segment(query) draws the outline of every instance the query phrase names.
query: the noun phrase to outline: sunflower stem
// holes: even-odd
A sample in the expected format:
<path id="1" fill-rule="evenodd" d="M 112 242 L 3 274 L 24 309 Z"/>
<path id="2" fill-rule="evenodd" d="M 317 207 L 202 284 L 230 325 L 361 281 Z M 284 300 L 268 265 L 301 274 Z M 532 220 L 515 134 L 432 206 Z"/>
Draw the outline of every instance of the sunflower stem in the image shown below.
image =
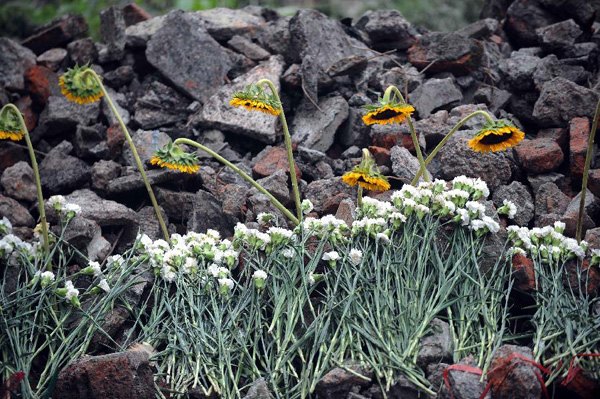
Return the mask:
<path id="1" fill-rule="evenodd" d="M 299 224 L 299 220 L 268 191 L 242 170 L 232 163 L 207 147 L 192 140 L 184 138 L 179 138 L 174 141 L 174 145 L 184 144 L 195 147 L 205 152 L 217 160 L 231 169 L 263 194 L 268 197 L 272 204 L 297 226 Z"/>
<path id="2" fill-rule="evenodd" d="M 357 206 L 360 210 L 362 206 L 363 193 L 363 189 L 362 186 L 359 185 L 358 187 L 357 202 Z"/>
<path id="3" fill-rule="evenodd" d="M 591 165 L 591 159 L 592 157 L 594 140 L 598 125 L 598 121 L 600 117 L 600 99 L 597 104 L 592 126 L 588 139 L 588 143 L 582 179 L 582 183 L 578 215 L 576 231 L 576 239 L 579 244 L 581 242 L 583 229 L 583 217 L 585 205 L 585 201 L 588 182 L 589 172 Z"/>
<path id="4" fill-rule="evenodd" d="M 278 102 L 280 110 L 280 118 L 284 135 L 284 142 L 286 147 L 293 193 L 297 216 L 297 220 L 302 220 L 302 213 L 300 196 L 296 173 L 295 162 L 293 157 L 293 153 L 291 137 L 282 104 L 277 90 L 273 82 L 268 79 L 261 79 L 255 85 L 267 85 Z"/>
<path id="5" fill-rule="evenodd" d="M 17 117 L 24 133 L 24 137 L 26 141 L 34 175 L 34 181 L 35 179 L 38 206 L 43 240 L 43 247 L 45 256 L 49 253 L 49 239 L 47 221 L 45 212 L 44 201 L 38 165 L 32 143 L 30 139 L 29 133 L 22 115 L 19 109 L 14 104 L 6 104 L 0 112 L 0 117 L 4 117 L 7 113 L 12 111 Z M 51 272 L 52 267 L 51 262 L 48 262 L 46 269 Z"/>
<path id="6" fill-rule="evenodd" d="M 482 110 L 477 110 L 464 118 L 458 122 L 440 142 L 433 150 L 425 160 L 424 165 L 421 166 L 415 177 L 410 184 L 415 185 L 418 180 L 423 173 L 426 169 L 427 165 L 432 161 L 435 156 L 461 126 L 462 126 L 468 121 L 478 115 L 483 116 L 487 122 L 493 122 L 492 117 L 486 112 Z"/>
<path id="7" fill-rule="evenodd" d="M 411 134 L 411 136 L 415 150 L 420 166 L 420 170 L 425 170 L 426 167 L 424 162 L 423 155 L 421 151 L 416 132 L 411 116 L 407 114 L 407 120 Z M 401 93 L 399 89 L 396 86 L 392 85 L 388 87 L 384 93 L 383 100 L 385 103 L 389 102 L 392 95 L 396 96 L 400 99 L 402 103 L 406 103 L 404 96 Z M 430 181 L 428 174 L 424 174 L 424 179 L 426 182 Z M 412 185 L 416 184 L 413 179 Z"/>
<path id="8" fill-rule="evenodd" d="M 169 232 L 163 218 L 152 188 L 147 177 L 145 170 L 134 143 L 124 122 L 102 82 L 101 78 L 91 68 L 87 68 L 82 73 L 82 78 L 89 74 L 89 76 L 93 77 L 101 89 L 104 96 L 111 111 L 117 120 L 131 150 L 137 167 L 141 175 L 157 217 L 161 229 L 164 237 L 167 242 L 170 242 Z"/>

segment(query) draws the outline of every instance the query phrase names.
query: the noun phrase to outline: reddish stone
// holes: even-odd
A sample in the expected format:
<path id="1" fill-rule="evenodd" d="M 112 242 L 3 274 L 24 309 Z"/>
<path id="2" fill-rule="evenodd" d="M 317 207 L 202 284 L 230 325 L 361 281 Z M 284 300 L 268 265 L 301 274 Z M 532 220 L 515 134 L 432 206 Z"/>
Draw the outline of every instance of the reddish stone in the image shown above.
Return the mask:
<path id="1" fill-rule="evenodd" d="M 21 161 L 29 161 L 28 155 L 26 149 L 15 145 L 11 142 L 6 141 L 4 142 L 0 142 L 0 174 L 7 168 Z"/>
<path id="2" fill-rule="evenodd" d="M 588 176 L 588 188 L 595 196 L 600 197 L 600 169 L 590 169 Z"/>
<path id="3" fill-rule="evenodd" d="M 568 141 L 568 133 L 567 129 L 563 128 L 548 128 L 546 129 L 540 130 L 537 134 L 536 138 L 545 138 L 550 139 L 556 142 L 562 148 L 566 148 Z"/>
<path id="4" fill-rule="evenodd" d="M 37 125 L 38 119 L 38 115 L 32 109 L 32 101 L 31 97 L 28 96 L 19 98 L 15 103 L 15 106 L 20 110 L 22 114 L 27 128 L 30 133 Z"/>
<path id="5" fill-rule="evenodd" d="M 122 8 L 123 14 L 125 21 L 126 26 L 130 26 L 149 19 L 153 17 L 149 13 L 138 5 L 134 3 L 131 3 L 126 5 Z"/>
<path id="6" fill-rule="evenodd" d="M 543 375 L 541 370 L 542 366 L 535 362 L 532 352 L 530 348 L 511 345 L 503 345 L 495 352 L 487 375 L 489 384 L 492 391 L 492 397 L 498 399 L 513 399 L 540 398 L 542 394 Z"/>
<path id="7" fill-rule="evenodd" d="M 25 74 L 26 87 L 37 104 L 43 107 L 46 105 L 49 96 L 54 95 L 60 95 L 60 90 L 58 84 L 58 75 L 51 70 L 45 67 L 35 65 L 28 69 Z"/>
<path id="8" fill-rule="evenodd" d="M 533 174 L 547 173 L 556 169 L 560 166 L 564 159 L 563 151 L 557 143 L 551 139 L 545 138 L 530 140 L 523 140 L 515 149 L 516 154 L 519 161 L 525 170 Z"/>
<path id="9" fill-rule="evenodd" d="M 589 263 L 589 259 L 584 259 L 578 269 L 578 262 L 574 260 L 567 262 L 566 267 L 566 274 L 564 282 L 567 286 L 574 287 L 581 287 L 586 286 L 587 295 L 593 297 L 597 296 L 600 291 L 600 270 L 596 267 L 590 267 Z"/>
<path id="10" fill-rule="evenodd" d="M 375 146 L 390 149 L 397 145 L 403 135 L 399 132 L 390 132 L 392 133 L 378 134 L 373 136 L 372 145 Z"/>
<path id="11" fill-rule="evenodd" d="M 385 148 L 376 146 L 369 146 L 368 148 L 373 157 L 378 165 L 383 165 L 391 167 L 391 153 L 390 149 Z"/>
<path id="12" fill-rule="evenodd" d="M 515 281 L 515 288 L 522 291 L 529 292 L 535 290 L 535 270 L 534 265 L 532 260 L 521 254 L 515 254 L 512 258 L 512 267 L 514 271 Z"/>
<path id="13" fill-rule="evenodd" d="M 600 381 L 592 379 L 588 377 L 583 373 L 579 370 L 580 371 L 574 371 L 572 375 L 572 379 L 565 384 L 564 386 L 568 389 L 576 394 L 578 398 L 583 399 L 596 399 L 600 397 Z"/>
<path id="14" fill-rule="evenodd" d="M 588 119 L 584 117 L 579 117 L 571 119 L 569 126 L 569 133 L 570 137 L 569 142 L 570 156 L 569 163 L 570 170 L 572 175 L 578 178 L 582 178 L 584 168 L 590 130 L 590 124 Z"/>
<path id="15" fill-rule="evenodd" d="M 121 152 L 125 141 L 125 137 L 119 125 L 112 125 L 106 130 L 107 142 L 110 152 L 114 156 L 112 157 L 118 156 Z"/>
<path id="16" fill-rule="evenodd" d="M 252 170 L 255 177 L 260 178 L 270 176 L 278 170 L 283 170 L 289 173 L 289 166 L 286 149 L 282 147 L 272 147 L 263 152 L 262 157 L 257 161 Z M 301 175 L 300 170 L 296 164 L 296 175 L 299 179 Z"/>
<path id="17" fill-rule="evenodd" d="M 50 49 L 58 47 L 62 47 L 74 39 L 80 37 L 86 33 L 88 28 L 85 18 L 81 15 L 67 14 L 57 19 L 42 27 L 31 36 L 25 39 L 21 44 L 30 49 L 38 55 Z"/>

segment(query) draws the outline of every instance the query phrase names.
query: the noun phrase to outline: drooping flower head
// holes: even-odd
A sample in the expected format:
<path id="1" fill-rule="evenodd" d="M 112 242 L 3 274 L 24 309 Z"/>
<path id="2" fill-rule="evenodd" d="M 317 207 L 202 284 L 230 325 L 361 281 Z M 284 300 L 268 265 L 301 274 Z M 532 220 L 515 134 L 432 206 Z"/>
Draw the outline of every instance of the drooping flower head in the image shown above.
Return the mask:
<path id="1" fill-rule="evenodd" d="M 186 152 L 177 145 L 171 142 L 156 152 L 150 160 L 150 163 L 157 166 L 192 174 L 197 172 L 200 168 L 198 159 L 195 154 Z"/>
<path id="2" fill-rule="evenodd" d="M 15 108 L 4 106 L 0 112 L 0 140 L 4 140 L 6 139 L 14 141 L 19 141 L 24 138 L 25 132 L 20 119 L 15 113 Z"/>
<path id="3" fill-rule="evenodd" d="M 380 99 L 377 103 L 365 106 L 367 112 L 363 117 L 363 122 L 367 125 L 379 124 L 381 125 L 397 123 L 399 124 L 405 121 L 415 110 L 413 106 L 402 102 L 399 102 L 394 99 L 387 101 Z"/>
<path id="4" fill-rule="evenodd" d="M 86 66 L 76 66 L 68 70 L 59 79 L 59 85 L 61 89 L 61 93 L 70 101 L 80 104 L 88 104 L 98 101 L 103 95 L 102 90 L 95 77 L 90 73 L 83 73 L 90 68 Z"/>
<path id="5" fill-rule="evenodd" d="M 252 111 L 257 111 L 277 116 L 281 113 L 281 104 L 274 95 L 267 93 L 262 86 L 252 84 L 247 86 L 244 90 L 234 93 L 233 97 L 230 102 L 230 106 L 242 107 Z"/>
<path id="6" fill-rule="evenodd" d="M 486 123 L 472 139 L 468 143 L 470 148 L 477 152 L 495 152 L 504 150 L 515 146 L 524 139 L 525 134 L 511 122 L 506 120 L 499 120 Z"/>
<path id="7" fill-rule="evenodd" d="M 362 161 L 350 171 L 346 173 L 342 176 L 342 181 L 346 184 L 352 186 L 358 185 L 365 189 L 373 191 L 386 191 L 390 189 L 390 185 L 386 177 L 381 174 L 375 162 L 368 151 L 364 148 Z"/>

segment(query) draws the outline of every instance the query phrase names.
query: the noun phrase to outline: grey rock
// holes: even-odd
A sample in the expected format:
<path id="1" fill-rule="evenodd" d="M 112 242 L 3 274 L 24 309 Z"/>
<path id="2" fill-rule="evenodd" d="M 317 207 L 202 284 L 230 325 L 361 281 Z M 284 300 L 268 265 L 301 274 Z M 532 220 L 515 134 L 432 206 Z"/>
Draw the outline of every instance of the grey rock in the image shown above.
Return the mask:
<path id="1" fill-rule="evenodd" d="M 233 36 L 237 35 L 254 36 L 262 27 L 265 23 L 265 19 L 260 16 L 249 13 L 241 9 L 217 8 L 200 11 L 196 13 L 203 20 L 202 24 L 215 40 L 222 42 L 230 40 Z"/>
<path id="2" fill-rule="evenodd" d="M 126 27 L 123 11 L 121 7 L 113 6 L 100 11 L 100 32 L 102 41 L 106 46 L 106 55 L 102 54 L 99 54 L 103 61 L 118 61 L 122 59 L 125 52 L 126 37 L 125 33 Z"/>
<path id="3" fill-rule="evenodd" d="M 267 59 L 270 57 L 270 53 L 244 36 L 234 35 L 227 43 L 231 48 L 249 58 L 254 61 L 262 61 Z"/>
<path id="4" fill-rule="evenodd" d="M 411 154 L 408 149 L 398 146 L 394 146 L 391 150 L 391 154 L 392 170 L 395 176 L 399 178 L 404 184 L 410 184 L 418 172 L 420 167 L 419 162 L 416 157 Z"/>
<path id="5" fill-rule="evenodd" d="M 261 30 L 257 31 L 257 40 L 261 47 L 273 54 L 280 54 L 284 55 L 288 53 L 289 41 L 290 41 L 289 22 L 292 17 L 280 17 L 266 23 Z"/>
<path id="6" fill-rule="evenodd" d="M 528 176 L 527 179 L 532 189 L 532 192 L 535 194 L 542 185 L 546 183 L 552 183 L 556 184 L 560 189 L 565 188 L 570 184 L 567 180 L 565 175 L 555 172 L 551 172 L 551 173 L 539 175 L 532 176 Z"/>
<path id="7" fill-rule="evenodd" d="M 111 243 L 102 236 L 99 231 L 91 240 L 88 244 L 86 249 L 87 257 L 90 261 L 94 261 L 101 262 L 109 256 L 112 247 Z"/>
<path id="8" fill-rule="evenodd" d="M 113 179 L 109 181 L 106 189 L 109 194 L 120 194 L 129 193 L 137 191 L 145 191 L 145 187 L 144 182 L 137 168 L 130 168 L 127 173 Z M 146 171 L 146 174 L 149 182 L 152 186 L 157 185 L 164 184 L 175 181 L 188 184 L 195 186 L 199 185 L 201 180 L 200 176 L 196 174 L 192 175 L 167 169 L 151 169 Z"/>
<path id="9" fill-rule="evenodd" d="M 507 154 L 502 152 L 494 153 L 474 153 L 468 146 L 467 141 L 476 133 L 473 131 L 460 131 L 455 134 L 444 146 L 437 155 L 437 161 L 442 166 L 439 177 L 450 180 L 457 176 L 462 175 L 470 177 L 478 177 L 485 181 L 492 191 L 498 186 L 509 183 L 512 174 L 511 167 L 511 162 Z"/>
<path id="10" fill-rule="evenodd" d="M 76 248 L 83 253 L 85 253 L 88 245 L 96 235 L 101 234 L 101 227 L 95 222 L 80 216 L 75 216 L 69 223 L 63 233 L 61 225 L 52 225 L 52 232 L 60 236 L 62 232 L 64 240 Z M 49 209 L 47 216 L 50 221 L 57 222 L 59 217 L 54 209 Z"/>
<path id="11" fill-rule="evenodd" d="M 154 240 L 161 238 L 164 239 L 162 231 L 157 217 L 156 216 L 156 212 L 153 206 L 146 206 L 137 211 L 137 216 L 140 223 L 140 232 L 144 233 L 149 237 Z M 166 225 L 169 226 L 169 220 L 168 216 L 162 207 L 159 206 L 160 211 L 163 219 Z"/>
<path id="12" fill-rule="evenodd" d="M 155 152 L 163 147 L 171 141 L 171 138 L 165 133 L 156 130 L 150 131 L 145 131 L 140 129 L 131 136 L 142 163 L 148 162 Z M 123 156 L 129 166 L 136 166 L 134 158 L 127 142 L 125 142 L 123 146 Z"/>
<path id="13" fill-rule="evenodd" d="M 356 205 L 352 198 L 348 198 L 341 201 L 335 214 L 335 217 L 344 221 L 350 227 L 354 221 L 356 217 Z"/>
<path id="14" fill-rule="evenodd" d="M 246 202 L 248 195 L 249 189 L 245 186 L 237 184 L 225 184 L 218 193 L 218 198 L 222 203 L 222 212 L 233 220 L 242 220 L 244 212 L 246 208 Z"/>
<path id="15" fill-rule="evenodd" d="M 413 122 L 419 139 L 419 142 L 422 148 L 434 148 L 447 134 L 451 130 L 452 126 L 449 121 L 449 112 L 445 110 L 439 110 L 425 119 L 420 119 Z M 410 135 L 410 129 L 408 124 L 403 124 L 397 127 L 398 131 L 406 135 Z M 378 130 L 384 130 L 379 127 L 373 127 L 373 133 Z"/>
<path id="16" fill-rule="evenodd" d="M 513 52 L 510 57 L 500 62 L 499 67 L 505 78 L 507 84 L 515 91 L 525 91 L 530 90 L 534 87 L 532 79 L 535 72 L 536 72 L 538 65 L 541 61 L 539 57 L 525 54 L 518 52 Z"/>
<path id="17" fill-rule="evenodd" d="M 550 11 L 541 6 L 538 1 L 526 0 L 516 0 L 508 7 L 504 28 L 510 39 L 519 47 L 537 46 L 538 42 L 538 36 L 536 29 L 553 24 L 557 20 Z"/>
<path id="18" fill-rule="evenodd" d="M 492 86 L 481 86 L 474 94 L 473 101 L 480 103 L 485 103 L 490 111 L 495 114 L 500 110 L 505 108 L 509 101 L 511 97 L 511 93 L 505 90 L 500 89 Z"/>
<path id="19" fill-rule="evenodd" d="M 344 146 L 359 146 L 363 147 L 368 145 L 368 140 L 370 128 L 369 126 L 365 125 L 362 119 L 364 112 L 361 108 L 355 107 L 348 107 L 348 116 L 345 124 L 340 127 L 337 136 L 337 140 Z"/>
<path id="20" fill-rule="evenodd" d="M 127 108 L 127 99 L 124 93 L 117 92 L 109 87 L 106 87 L 107 92 L 113 101 L 113 103 L 118 113 L 125 124 L 128 125 L 131 118 L 129 110 Z M 110 126 L 114 126 L 120 124 L 110 108 L 106 100 L 101 100 L 102 106 L 102 112 L 106 117 Z"/>
<path id="21" fill-rule="evenodd" d="M 455 105 L 461 101 L 463 97 L 461 92 L 451 77 L 443 79 L 430 79 L 416 89 L 411 96 L 411 101 L 415 108 L 421 118 L 426 118 L 435 111 L 444 108 L 449 108 Z"/>
<path id="22" fill-rule="evenodd" d="M 140 125 L 141 129 L 148 130 L 183 122 L 187 120 L 189 112 L 188 108 L 190 101 L 173 89 L 159 82 L 155 81 L 149 84 L 145 89 L 143 95 L 138 98 L 134 106 L 134 113 L 133 120 Z"/>
<path id="23" fill-rule="evenodd" d="M 482 42 L 474 39 L 467 38 L 455 32 L 433 32 L 423 35 L 408 51 L 408 58 L 411 63 L 420 70 L 427 68 L 428 73 L 448 72 L 452 73 L 456 76 L 466 75 L 479 69 L 483 60 L 484 48 Z"/>
<path id="24" fill-rule="evenodd" d="M 429 329 L 429 333 L 421 339 L 417 360 L 417 364 L 423 368 L 432 363 L 439 363 L 443 361 L 451 361 L 454 349 L 452 337 L 450 330 L 449 324 L 435 317 L 430 324 Z"/>
<path id="25" fill-rule="evenodd" d="M 534 207 L 533 199 L 526 186 L 520 182 L 514 181 L 512 183 L 498 187 L 493 194 L 493 201 L 496 207 L 499 208 L 503 205 L 503 201 L 506 200 L 510 201 L 516 205 L 517 212 L 514 218 L 515 223 L 520 226 L 527 226 L 529 222 L 533 219 L 535 206 Z"/>
<path id="26" fill-rule="evenodd" d="M 268 191 L 278 200 L 283 204 L 287 206 L 291 203 L 290 191 L 288 187 L 288 176 L 286 172 L 282 170 L 279 170 L 269 176 L 258 180 L 257 181 L 260 185 Z M 253 195 L 259 193 L 258 189 L 252 188 L 250 191 L 250 195 Z"/>
<path id="27" fill-rule="evenodd" d="M 153 369 L 149 361 L 151 353 L 147 350 L 131 349 L 129 351 L 98 356 L 88 356 L 74 361 L 61 371 L 57 378 L 55 396 L 67 399 L 90 399 L 98 397 L 108 397 L 116 399 L 125 399 L 130 398 L 149 399 L 154 398 L 154 392 Z"/>
<path id="28" fill-rule="evenodd" d="M 594 220 L 600 212 L 600 201 L 595 197 L 591 191 L 586 190 L 585 203 L 584 201 L 583 223 L 582 222 L 583 229 L 582 231 L 584 235 L 587 230 L 596 227 Z M 566 224 L 565 231 L 565 235 L 573 237 L 575 236 L 581 198 L 581 193 L 578 193 L 570 202 L 561 220 Z"/>
<path id="29" fill-rule="evenodd" d="M 139 224 L 137 214 L 133 210 L 121 204 L 114 201 L 104 199 L 100 197 L 92 191 L 88 189 L 77 190 L 65 197 L 67 202 L 76 204 L 81 207 L 81 212 L 80 216 L 97 222 L 102 227 L 114 227 L 112 226 L 127 227 L 135 230 Z"/>
<path id="30" fill-rule="evenodd" d="M 92 186 L 95 190 L 106 191 L 108 188 L 109 184 L 119 177 L 121 175 L 122 167 L 119 163 L 111 160 L 101 160 L 93 164 L 91 174 L 92 182 Z"/>
<path id="31" fill-rule="evenodd" d="M 409 93 L 413 91 L 423 83 L 424 79 L 424 75 L 419 72 L 415 67 L 408 65 L 400 67 L 394 67 L 380 74 L 375 75 L 376 81 L 370 83 L 374 85 L 377 90 L 383 92 L 391 85 L 396 85 L 405 95 L 405 91 Z"/>
<path id="32" fill-rule="evenodd" d="M 444 385 L 441 391 L 446 398 L 465 399 L 479 399 L 485 390 L 486 385 L 485 381 L 480 381 L 481 376 L 467 371 L 449 369 L 447 374 L 447 378 L 451 393 Z M 465 364 L 471 366 L 475 366 L 476 362 L 471 358 L 467 358 L 460 361 L 459 364 Z M 491 396 L 489 391 L 484 398 L 486 399 L 490 399 Z"/>
<path id="33" fill-rule="evenodd" d="M 273 56 L 267 61 L 263 62 L 245 74 L 233 80 L 232 83 L 223 87 L 207 100 L 201 116 L 202 120 L 207 124 L 220 130 L 231 131 L 267 143 L 274 143 L 277 138 L 278 132 L 277 117 L 259 112 L 250 112 L 242 108 L 235 108 L 229 105 L 229 101 L 234 93 L 243 89 L 249 84 L 254 83 L 260 79 L 266 78 L 272 81 L 278 90 L 280 77 L 283 71 L 283 60 L 277 56 Z"/>
<path id="34" fill-rule="evenodd" d="M 150 39 L 163 25 L 166 16 L 157 16 L 152 18 L 127 27 L 125 33 L 126 45 L 133 48 L 146 47 L 147 43 Z"/>
<path id="35" fill-rule="evenodd" d="M 348 104 L 344 98 L 339 96 L 320 99 L 318 104 L 321 111 L 317 109 L 308 101 L 305 99 L 297 110 L 291 125 L 291 130 L 293 133 L 292 140 L 300 144 L 309 148 L 324 152 L 330 148 L 334 141 L 337 130 L 347 118 L 349 113 L 348 108 Z"/>
<path id="36" fill-rule="evenodd" d="M 83 14 L 68 13 L 63 15 L 36 29 L 33 34 L 22 41 L 22 44 L 37 54 L 40 54 L 52 48 L 63 47 L 68 43 L 83 36 L 88 30 L 88 26 Z"/>
<path id="37" fill-rule="evenodd" d="M 90 158 L 97 159 L 106 157 L 109 153 L 109 149 L 106 140 L 106 130 L 103 124 L 97 124 L 93 126 L 77 126 L 74 142 L 75 153 L 78 157 L 85 158 Z"/>
<path id="38" fill-rule="evenodd" d="M 559 60 L 555 55 L 551 54 L 541 60 L 538 64 L 533 75 L 535 86 L 538 90 L 541 90 L 546 82 L 556 77 L 561 77 L 581 85 L 586 84 L 591 75 L 586 71 L 583 66 L 569 65 Z"/>
<path id="39" fill-rule="evenodd" d="M 572 46 L 575 42 L 583 33 L 578 24 L 573 19 L 569 19 L 564 21 L 536 29 L 536 33 L 538 34 L 542 47 L 548 51 L 554 51 Z"/>
<path id="40" fill-rule="evenodd" d="M 476 39 L 487 39 L 491 35 L 498 30 L 500 24 L 498 20 L 493 18 L 486 18 L 474 22 L 456 31 L 460 35 L 471 38 Z"/>
<path id="41" fill-rule="evenodd" d="M 253 194 L 248 197 L 247 202 L 248 209 L 245 215 L 245 223 L 251 223 L 256 222 L 257 215 L 263 212 L 267 212 L 274 215 L 279 225 L 284 227 L 289 225 L 290 223 L 287 217 L 271 203 L 269 199 L 265 195 L 261 194 Z"/>
<path id="42" fill-rule="evenodd" d="M 106 72 L 103 77 L 105 84 L 113 88 L 118 88 L 125 85 L 129 84 L 135 77 L 135 73 L 132 66 L 126 65 L 122 65 L 111 71 Z"/>
<path id="43" fill-rule="evenodd" d="M 308 184 L 303 190 L 303 198 L 309 199 L 313 203 L 315 213 L 322 215 L 328 213 L 332 214 L 336 212 L 341 202 L 345 199 L 351 198 L 356 198 L 356 193 L 357 191 L 355 187 L 351 187 L 342 182 L 340 177 L 336 177 L 334 178 L 326 179 L 314 181 Z"/>
<path id="44" fill-rule="evenodd" d="M 515 354 L 522 356 L 533 361 L 532 350 L 527 347 L 523 347 L 512 345 L 502 345 L 494 354 L 491 365 L 491 369 L 495 369 L 499 376 L 503 380 L 503 384 L 493 384 L 491 392 L 494 398 L 505 399 L 522 399 L 537 398 L 542 396 L 542 388 L 538 379 L 539 371 L 533 364 L 523 361 L 518 358 L 514 358 Z"/>
<path id="45" fill-rule="evenodd" d="M 198 101 L 205 102 L 222 84 L 225 80 L 227 73 L 232 68 L 232 63 L 225 49 L 218 44 L 203 27 L 201 18 L 196 14 L 179 11 L 172 11 L 166 16 L 163 24 L 147 43 L 146 54 L 148 61 L 179 89 Z"/>
<path id="46" fill-rule="evenodd" d="M 344 364 L 345 368 L 337 367 L 327 372 L 318 382 L 315 390 L 319 397 L 330 399 L 345 397 L 356 387 L 363 387 L 370 384 L 370 380 L 373 376 L 372 371 L 359 364 L 348 363 Z M 353 372 L 346 370 L 346 368 L 352 370 Z M 367 377 L 362 379 L 360 376 Z"/>
<path id="47" fill-rule="evenodd" d="M 590 248 L 593 249 L 600 249 L 600 228 L 598 228 L 588 229 L 585 235 L 585 241 L 588 242 Z"/>
<path id="48" fill-rule="evenodd" d="M 39 165 L 41 182 L 44 189 L 53 194 L 69 192 L 82 186 L 89 181 L 91 174 L 91 168 L 83 161 L 78 158 L 68 155 L 72 151 L 73 147 L 69 142 L 63 141 L 49 152 Z"/>
<path id="49" fill-rule="evenodd" d="M 90 38 L 82 38 L 84 39 L 79 39 L 72 42 L 67 45 L 67 49 L 69 58 L 73 64 L 80 65 L 90 65 L 96 62 L 98 57 L 98 53 L 94 41 Z"/>
<path id="50" fill-rule="evenodd" d="M 485 104 L 466 104 L 464 105 L 460 105 L 451 109 L 447 123 L 450 126 L 454 126 L 460 121 L 471 114 L 476 111 L 484 111 L 490 115 L 490 111 Z M 478 117 L 472 118 L 462 125 L 467 129 L 471 129 L 475 130 L 480 129 L 485 125 L 486 119 L 480 116 Z M 492 119 L 495 119 L 492 115 Z"/>
<path id="51" fill-rule="evenodd" d="M 252 383 L 246 394 L 243 399 L 273 399 L 273 396 L 269 390 L 268 386 L 264 378 L 262 377 Z"/>
<path id="52" fill-rule="evenodd" d="M 67 50 L 62 48 L 54 48 L 49 50 L 48 50 L 37 57 L 37 63 L 50 69 L 53 71 L 57 71 L 67 58 L 68 54 Z"/>
<path id="53" fill-rule="evenodd" d="M 368 11 L 364 14 L 355 22 L 354 27 L 365 34 L 367 38 L 371 48 L 380 51 L 385 51 L 397 49 L 400 50 L 405 50 L 414 44 L 418 35 L 417 30 L 413 27 L 409 21 L 405 19 L 399 11 L 395 10 L 377 10 L 375 11 Z"/>
<path id="54" fill-rule="evenodd" d="M 555 183 L 548 182 L 541 185 L 535 194 L 535 210 L 536 226 L 544 225 L 540 222 L 545 215 L 553 214 L 559 217 L 562 216 L 567 209 L 571 201 L 571 198 L 561 191 Z"/>
<path id="55" fill-rule="evenodd" d="M 48 99 L 46 107 L 40 116 L 39 124 L 44 125 L 49 135 L 55 131 L 68 130 L 73 129 L 78 125 L 91 125 L 97 121 L 100 111 L 100 107 L 99 102 L 81 105 L 70 101 L 63 96 L 57 96 L 51 95 Z"/>
<path id="56" fill-rule="evenodd" d="M 0 40 L 0 52 L 2 56 L 0 59 L 0 87 L 10 90 L 24 90 L 24 74 L 27 69 L 36 64 L 36 56 L 31 50 L 8 38 L 2 37 Z"/>
<path id="57" fill-rule="evenodd" d="M 14 199 L 32 202 L 36 201 L 37 197 L 37 191 L 34 179 L 33 170 L 27 162 L 20 161 L 4 170 L 0 179 L 0 182 L 6 194 Z"/>
<path id="58" fill-rule="evenodd" d="M 360 147 L 353 145 L 352 145 L 343 152 L 340 156 L 340 157 L 344 159 L 353 158 L 360 158 L 362 153 L 362 151 Z"/>
<path id="59" fill-rule="evenodd" d="M 533 111 L 533 116 L 539 123 L 540 127 L 549 127 L 564 126 L 573 118 L 579 116 L 586 116 L 591 118 L 598 100 L 598 94 L 592 90 L 582 87 L 571 81 L 561 77 L 557 77 L 543 84 L 541 93 L 535 104 Z M 569 93 L 569 101 L 564 101 L 565 93 Z"/>
<path id="60" fill-rule="evenodd" d="M 20 226 L 34 227 L 36 223 L 33 218 L 25 207 L 24 207 L 18 202 L 12 198 L 0 195 L 0 218 L 5 217 L 10 221 L 13 227 Z"/>

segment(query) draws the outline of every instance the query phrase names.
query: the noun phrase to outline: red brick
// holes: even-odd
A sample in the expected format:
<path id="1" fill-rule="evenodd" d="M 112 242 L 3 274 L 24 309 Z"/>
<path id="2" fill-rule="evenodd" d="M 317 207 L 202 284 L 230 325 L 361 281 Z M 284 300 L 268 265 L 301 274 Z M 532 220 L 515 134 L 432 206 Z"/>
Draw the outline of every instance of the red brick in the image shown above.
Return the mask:
<path id="1" fill-rule="evenodd" d="M 391 165 L 391 153 L 390 149 L 385 148 L 376 146 L 371 146 L 368 148 L 373 157 L 378 165 L 392 166 Z"/>
<path id="2" fill-rule="evenodd" d="M 38 119 L 38 115 L 32 109 L 32 99 L 28 96 L 19 98 L 15 103 L 15 106 L 20 110 L 22 114 L 27 128 L 30 133 L 37 125 Z"/>
<path id="3" fill-rule="evenodd" d="M 134 3 L 125 5 L 122 9 L 125 21 L 126 26 L 130 26 L 149 19 L 153 17 L 149 13 L 138 5 Z"/>
<path id="4" fill-rule="evenodd" d="M 28 69 L 25 74 L 26 87 L 37 104 L 43 107 L 45 106 L 50 95 L 60 95 L 60 90 L 58 84 L 58 75 L 51 70 L 45 67 L 36 65 Z"/>
<path id="5" fill-rule="evenodd" d="M 278 170 L 283 170 L 289 173 L 289 166 L 286 149 L 282 147 L 270 147 L 256 163 L 252 169 L 254 176 L 260 178 L 270 176 Z M 301 176 L 301 172 L 296 164 L 296 174 L 299 179 Z"/>
<path id="6" fill-rule="evenodd" d="M 571 119 L 569 126 L 569 147 L 570 151 L 569 166 L 571 175 L 577 178 L 581 178 L 583 174 L 590 130 L 590 123 L 588 119 L 584 117 L 579 117 Z"/>
<path id="7" fill-rule="evenodd" d="M 546 138 L 539 138 L 532 140 L 525 140 L 518 145 L 515 149 L 518 160 L 526 171 L 535 174 L 547 173 L 556 169 L 561 165 L 564 159 L 564 155 L 562 149 L 554 140 Z"/>
<path id="8" fill-rule="evenodd" d="M 106 130 L 107 140 L 107 144 L 109 148 L 111 155 L 114 157 L 118 156 L 121 152 L 125 141 L 125 137 L 119 125 L 112 125 Z"/>
<path id="9" fill-rule="evenodd" d="M 512 266 L 514 273 L 516 286 L 514 287 L 519 290 L 527 292 L 534 291 L 536 286 L 535 279 L 535 270 L 534 265 L 532 260 L 523 255 L 519 254 L 515 254 L 512 258 Z"/>

